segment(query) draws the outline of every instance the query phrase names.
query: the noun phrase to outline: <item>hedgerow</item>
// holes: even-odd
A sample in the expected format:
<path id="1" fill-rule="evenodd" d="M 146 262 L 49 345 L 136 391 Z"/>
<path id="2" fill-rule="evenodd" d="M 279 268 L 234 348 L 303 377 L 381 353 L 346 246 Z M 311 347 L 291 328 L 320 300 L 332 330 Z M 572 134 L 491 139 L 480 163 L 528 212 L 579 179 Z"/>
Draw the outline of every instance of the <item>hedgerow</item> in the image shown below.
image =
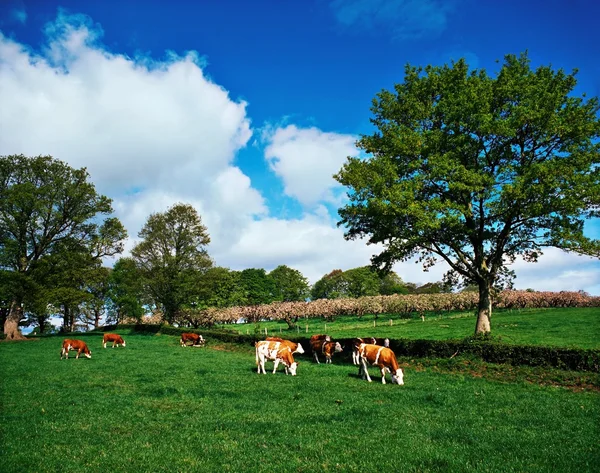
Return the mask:
<path id="1" fill-rule="evenodd" d="M 390 347 L 397 356 L 411 358 L 450 358 L 456 356 L 471 356 L 492 363 L 548 367 L 577 371 L 600 372 L 600 350 L 507 344 L 496 341 L 472 337 L 462 340 L 428 340 L 390 339 Z M 183 332 L 193 332 L 202 334 L 204 338 L 240 345 L 253 346 L 255 341 L 263 338 L 258 334 L 246 335 L 226 330 L 194 330 L 164 325 L 154 325 L 137 324 L 133 325 L 121 325 L 117 328 L 143 333 L 158 333 L 178 336 Z M 352 338 L 335 339 L 344 346 L 344 357 L 349 359 L 352 345 Z M 308 352 L 310 347 L 309 338 L 289 336 L 290 340 L 302 344 Z M 100 329 L 104 331 L 115 330 L 116 326 L 107 326 Z"/>

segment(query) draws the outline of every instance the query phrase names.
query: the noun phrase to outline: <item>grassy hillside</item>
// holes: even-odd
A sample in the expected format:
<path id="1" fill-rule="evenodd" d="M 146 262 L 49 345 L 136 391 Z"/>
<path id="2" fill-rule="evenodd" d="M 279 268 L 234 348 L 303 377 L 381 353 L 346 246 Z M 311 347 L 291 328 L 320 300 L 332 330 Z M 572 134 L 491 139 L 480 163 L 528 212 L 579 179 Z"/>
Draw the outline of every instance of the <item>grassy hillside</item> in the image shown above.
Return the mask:
<path id="1" fill-rule="evenodd" d="M 507 343 L 531 345 L 539 345 L 595 349 L 600 348 L 600 308 L 554 308 L 552 309 L 530 309 L 494 312 L 492 318 L 492 334 Z M 377 320 L 370 314 L 359 319 L 355 316 L 338 317 L 334 322 L 319 319 L 299 320 L 299 329 L 302 334 L 306 334 L 306 325 L 310 334 L 327 332 L 333 337 L 373 336 L 380 337 L 418 339 L 461 339 L 473 334 L 475 326 L 475 315 L 471 313 L 452 313 L 443 315 L 427 314 L 424 321 L 418 318 L 401 319 L 396 316 L 386 317 L 380 316 Z M 226 325 L 227 328 L 237 330 L 241 333 L 254 333 L 255 328 L 264 332 L 265 327 L 271 333 L 284 335 L 299 332 L 289 330 L 286 322 L 262 322 L 257 324 Z M 390 326 L 390 317 L 393 325 Z"/>
<path id="2" fill-rule="evenodd" d="M 597 445 L 600 396 L 597 391 L 579 392 L 521 382 L 493 381 L 460 373 L 450 374 L 406 362 L 405 386 L 380 385 L 376 369 L 371 370 L 372 385 L 358 378 L 353 365 L 316 365 L 304 359 L 300 362 L 297 378 L 278 374 L 256 375 L 253 349 L 211 344 L 206 348 L 179 348 L 177 337 L 124 334 L 128 348 L 101 349 L 101 335 L 82 335 L 92 349 L 92 359 L 58 360 L 62 337 L 49 337 L 21 343 L 0 343 L 1 408 L 0 413 L 0 469 L 4 472 L 150 471 L 155 472 L 279 472 L 454 471 L 528 472 L 545 471 L 592 471 L 600 462 Z"/>

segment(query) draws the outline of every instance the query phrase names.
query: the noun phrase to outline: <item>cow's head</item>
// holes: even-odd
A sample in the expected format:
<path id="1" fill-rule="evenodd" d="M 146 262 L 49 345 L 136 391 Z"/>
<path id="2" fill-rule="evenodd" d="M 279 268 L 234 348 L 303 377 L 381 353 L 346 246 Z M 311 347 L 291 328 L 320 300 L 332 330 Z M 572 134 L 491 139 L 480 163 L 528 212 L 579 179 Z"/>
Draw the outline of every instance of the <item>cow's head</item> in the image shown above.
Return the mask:
<path id="1" fill-rule="evenodd" d="M 122 339 L 121 338 L 121 343 L 123 347 L 126 347 L 126 342 Z"/>
<path id="2" fill-rule="evenodd" d="M 294 362 L 290 364 L 288 368 L 290 373 L 292 376 L 296 376 L 296 374 L 298 362 Z"/>
<path id="3" fill-rule="evenodd" d="M 304 350 L 300 343 L 297 344 L 296 353 L 302 354 L 306 352 Z"/>
<path id="4" fill-rule="evenodd" d="M 392 384 L 404 385 L 403 376 L 403 371 L 400 367 L 396 372 L 395 374 L 392 374 Z"/>
<path id="5" fill-rule="evenodd" d="M 84 352 L 84 356 L 86 356 L 86 357 L 91 359 L 91 352 L 89 349 L 85 354 Z"/>
<path id="6" fill-rule="evenodd" d="M 338 342 L 335 343 L 334 352 L 337 353 L 344 351 L 340 343 Z"/>

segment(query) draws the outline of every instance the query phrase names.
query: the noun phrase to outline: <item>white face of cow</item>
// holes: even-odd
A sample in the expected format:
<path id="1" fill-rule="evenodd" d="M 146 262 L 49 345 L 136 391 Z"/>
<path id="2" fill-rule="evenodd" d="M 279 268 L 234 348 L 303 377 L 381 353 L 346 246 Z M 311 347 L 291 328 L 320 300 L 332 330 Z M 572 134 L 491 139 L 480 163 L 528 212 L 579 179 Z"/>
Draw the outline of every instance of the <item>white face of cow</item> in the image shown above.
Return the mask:
<path id="1" fill-rule="evenodd" d="M 392 384 L 404 385 L 403 377 L 403 373 L 402 369 L 399 368 L 395 374 L 392 374 Z"/>
<path id="2" fill-rule="evenodd" d="M 303 348 L 300 343 L 298 343 L 296 351 L 297 353 L 301 354 L 305 353 Z"/>
<path id="3" fill-rule="evenodd" d="M 340 343 L 338 342 L 336 342 L 334 350 L 335 353 L 338 353 L 343 351 L 343 349 Z"/>
<path id="4" fill-rule="evenodd" d="M 89 354 L 84 354 L 86 357 L 91 359 L 91 350 Z"/>
<path id="5" fill-rule="evenodd" d="M 292 376 L 296 376 L 297 364 L 297 362 L 295 362 L 291 364 L 288 369 L 289 369 L 289 371 Z"/>
<path id="6" fill-rule="evenodd" d="M 122 346 L 125 347 L 126 347 L 126 343 L 127 342 L 123 341 Z"/>

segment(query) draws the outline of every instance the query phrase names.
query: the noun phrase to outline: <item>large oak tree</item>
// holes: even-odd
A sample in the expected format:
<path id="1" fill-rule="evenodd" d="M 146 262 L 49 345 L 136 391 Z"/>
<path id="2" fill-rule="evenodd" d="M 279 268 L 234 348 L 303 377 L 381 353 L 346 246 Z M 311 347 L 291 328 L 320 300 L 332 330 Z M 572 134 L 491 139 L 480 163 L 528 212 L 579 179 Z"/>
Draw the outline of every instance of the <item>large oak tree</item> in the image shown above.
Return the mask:
<path id="1" fill-rule="evenodd" d="M 547 246 L 594 256 L 600 254 L 600 242 L 586 237 L 583 232 L 585 218 L 597 217 L 600 203 L 600 127 L 598 99 L 575 96 L 576 72 L 570 74 L 544 66 L 532 70 L 526 53 L 519 56 L 507 55 L 495 77 L 490 77 L 485 70 L 470 70 L 464 59 L 445 66 L 406 67 L 404 81 L 376 95 L 372 105 L 374 133 L 360 138 L 356 145 L 366 153 L 364 157 L 350 157 L 335 178 L 348 188 L 349 203 L 340 209 L 341 224 L 347 227 L 346 238 L 368 237 L 370 243 L 384 245 L 384 251 L 371 259 L 376 267 L 390 268 L 393 263 L 418 256 L 427 266 L 442 258 L 451 268 L 449 279 L 461 278 L 466 283 L 476 284 L 480 292 L 476 333 L 489 333 L 494 288 L 517 256 L 535 262 Z"/>
<path id="2" fill-rule="evenodd" d="M 97 193 L 85 168 L 75 169 L 60 161 L 49 156 L 27 157 L 22 155 L 0 156 L 0 269 L 9 282 L 3 286 L 9 288 L 10 308 L 4 323 L 4 332 L 9 339 L 23 338 L 18 327 L 27 303 L 37 300 L 30 291 L 37 284 L 45 284 L 34 276 L 40 265 L 47 263 L 50 259 L 61 260 L 74 256 L 73 250 L 85 254 L 86 259 L 98 261 L 103 257 L 121 253 L 126 232 L 119 220 L 113 217 L 101 218 L 102 214 L 107 215 L 113 212 L 110 199 Z"/>

